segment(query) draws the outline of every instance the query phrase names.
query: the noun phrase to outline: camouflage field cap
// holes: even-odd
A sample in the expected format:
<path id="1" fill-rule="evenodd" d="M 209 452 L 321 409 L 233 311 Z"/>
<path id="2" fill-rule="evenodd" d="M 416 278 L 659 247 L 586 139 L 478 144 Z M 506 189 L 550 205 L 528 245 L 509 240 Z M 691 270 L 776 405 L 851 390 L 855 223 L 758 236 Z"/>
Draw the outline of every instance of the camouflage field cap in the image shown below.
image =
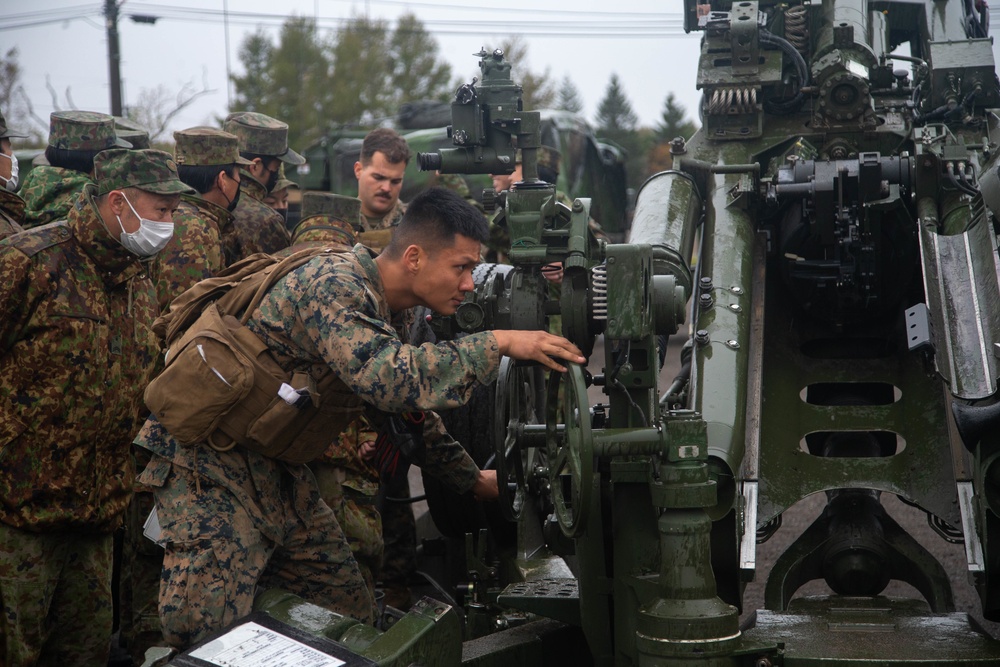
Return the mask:
<path id="1" fill-rule="evenodd" d="M 222 128 L 238 137 L 241 152 L 275 157 L 284 162 L 295 165 L 305 164 L 305 159 L 289 147 L 287 141 L 288 127 L 286 123 L 257 112 L 236 112 L 228 115 Z"/>
<path id="2" fill-rule="evenodd" d="M 1 110 L 0 112 L 0 139 L 8 138 L 27 138 L 26 135 L 17 134 L 12 130 L 7 127 L 6 121 Z"/>
<path id="3" fill-rule="evenodd" d="M 274 186 L 269 193 L 275 193 L 287 189 L 292 189 L 296 190 L 300 189 L 298 184 L 296 182 L 292 181 L 286 177 L 284 169 L 284 163 L 279 168 L 279 176 Z"/>
<path id="4" fill-rule="evenodd" d="M 116 135 L 120 138 L 129 142 L 134 149 L 146 149 L 150 148 L 149 133 L 137 123 L 128 118 L 117 116 L 113 116 Z"/>
<path id="5" fill-rule="evenodd" d="M 179 180 L 177 172 L 177 165 L 172 156 L 165 152 L 152 149 L 131 150 L 121 149 L 113 149 L 100 152 L 94 159 L 94 170 L 99 196 L 112 191 L 132 187 L 148 192 L 167 195 L 182 194 L 195 194 L 195 190 Z"/>
<path id="6" fill-rule="evenodd" d="M 537 150 L 537 166 L 542 167 L 547 167 L 552 169 L 558 174 L 560 170 L 561 153 L 556 149 L 548 146 L 542 145 Z M 515 160 L 517 165 L 522 163 L 522 153 L 518 148 Z"/>
<path id="7" fill-rule="evenodd" d="M 232 164 L 249 165 L 250 161 L 239 155 L 239 139 L 234 135 L 219 129 L 205 126 L 199 126 L 174 132 L 176 161 L 179 165 L 192 166 L 223 166 Z"/>
<path id="8" fill-rule="evenodd" d="M 358 198 L 322 192 L 310 192 L 302 194 L 301 211 L 301 216 L 303 220 L 309 217 L 321 215 L 351 223 L 356 223 L 360 216 L 361 202 Z"/>
<path id="9" fill-rule="evenodd" d="M 113 116 L 96 112 L 70 110 L 53 112 L 50 116 L 50 130 L 48 140 L 48 145 L 58 149 L 93 151 L 99 151 L 116 147 L 131 148 L 132 144 L 116 135 Z"/>

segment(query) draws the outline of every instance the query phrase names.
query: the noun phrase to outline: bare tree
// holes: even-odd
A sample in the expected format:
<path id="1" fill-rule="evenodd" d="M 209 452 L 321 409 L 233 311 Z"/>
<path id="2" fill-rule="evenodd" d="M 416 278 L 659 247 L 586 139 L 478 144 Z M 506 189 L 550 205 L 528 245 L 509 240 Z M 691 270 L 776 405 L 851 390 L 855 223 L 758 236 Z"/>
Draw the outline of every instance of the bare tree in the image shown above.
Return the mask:
<path id="1" fill-rule="evenodd" d="M 148 131 L 151 144 L 157 142 L 167 130 L 171 120 L 200 97 L 216 91 L 207 87 L 207 81 L 203 78 L 201 89 L 197 90 L 192 82 L 185 83 L 180 90 L 175 94 L 162 84 L 155 87 L 141 89 L 136 103 L 128 106 L 126 116 Z"/>

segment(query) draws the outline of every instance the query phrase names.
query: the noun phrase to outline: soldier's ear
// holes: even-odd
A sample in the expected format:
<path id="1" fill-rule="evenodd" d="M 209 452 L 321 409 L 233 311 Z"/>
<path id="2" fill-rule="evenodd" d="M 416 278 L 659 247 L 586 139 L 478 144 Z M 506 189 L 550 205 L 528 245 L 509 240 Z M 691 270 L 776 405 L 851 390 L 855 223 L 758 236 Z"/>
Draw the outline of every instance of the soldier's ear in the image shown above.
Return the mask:
<path id="1" fill-rule="evenodd" d="M 407 271 L 411 273 L 415 273 L 419 271 L 422 258 L 423 258 L 423 252 L 419 246 L 415 245 L 410 245 L 402 252 L 402 261 Z"/>
<path id="2" fill-rule="evenodd" d="M 354 167 L 354 172 L 356 179 L 360 179 L 361 172 L 363 168 L 361 161 L 356 161 Z"/>

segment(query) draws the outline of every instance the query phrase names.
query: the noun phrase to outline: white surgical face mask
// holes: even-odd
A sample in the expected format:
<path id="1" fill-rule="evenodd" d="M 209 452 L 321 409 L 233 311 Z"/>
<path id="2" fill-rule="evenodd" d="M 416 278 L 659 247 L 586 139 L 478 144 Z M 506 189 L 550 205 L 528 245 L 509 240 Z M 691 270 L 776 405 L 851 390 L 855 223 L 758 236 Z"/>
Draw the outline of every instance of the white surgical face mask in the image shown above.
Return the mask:
<path id="1" fill-rule="evenodd" d="M 0 153 L 0 157 L 6 158 L 11 161 L 11 176 L 9 179 L 5 179 L 0 175 L 0 181 L 3 181 L 3 185 L 8 191 L 13 192 L 17 189 L 19 181 L 19 163 L 16 155 L 7 155 L 4 153 Z"/>
<path id="2" fill-rule="evenodd" d="M 136 232 L 130 233 L 125 232 L 123 224 L 120 240 L 121 244 L 129 251 L 141 257 L 151 257 L 164 248 L 169 242 L 173 236 L 174 224 L 170 222 L 159 222 L 143 218 L 139 215 L 123 193 L 123 197 L 136 217 L 140 219 L 140 227 Z M 122 220 L 116 214 L 120 226 Z"/>

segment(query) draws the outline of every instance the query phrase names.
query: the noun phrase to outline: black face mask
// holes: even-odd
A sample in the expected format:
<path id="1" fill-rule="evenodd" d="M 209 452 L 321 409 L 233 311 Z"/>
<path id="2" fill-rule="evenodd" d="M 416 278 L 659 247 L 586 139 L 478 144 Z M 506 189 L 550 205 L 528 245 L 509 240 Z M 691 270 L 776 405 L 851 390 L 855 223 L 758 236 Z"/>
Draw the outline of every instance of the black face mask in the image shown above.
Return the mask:
<path id="1" fill-rule="evenodd" d="M 284 209 L 274 209 L 282 218 L 283 222 L 287 228 L 288 216 L 288 209 L 286 208 Z"/>
<path id="2" fill-rule="evenodd" d="M 265 185 L 267 192 L 271 192 L 279 179 L 280 165 L 279 168 L 273 171 L 268 170 L 268 179 Z"/>
<path id="3" fill-rule="evenodd" d="M 235 210 L 237 206 L 241 195 L 242 189 L 237 183 L 237 188 L 236 192 L 234 196 L 229 202 L 227 206 L 227 210 L 231 213 Z M 222 194 L 225 196 L 225 193 Z"/>

